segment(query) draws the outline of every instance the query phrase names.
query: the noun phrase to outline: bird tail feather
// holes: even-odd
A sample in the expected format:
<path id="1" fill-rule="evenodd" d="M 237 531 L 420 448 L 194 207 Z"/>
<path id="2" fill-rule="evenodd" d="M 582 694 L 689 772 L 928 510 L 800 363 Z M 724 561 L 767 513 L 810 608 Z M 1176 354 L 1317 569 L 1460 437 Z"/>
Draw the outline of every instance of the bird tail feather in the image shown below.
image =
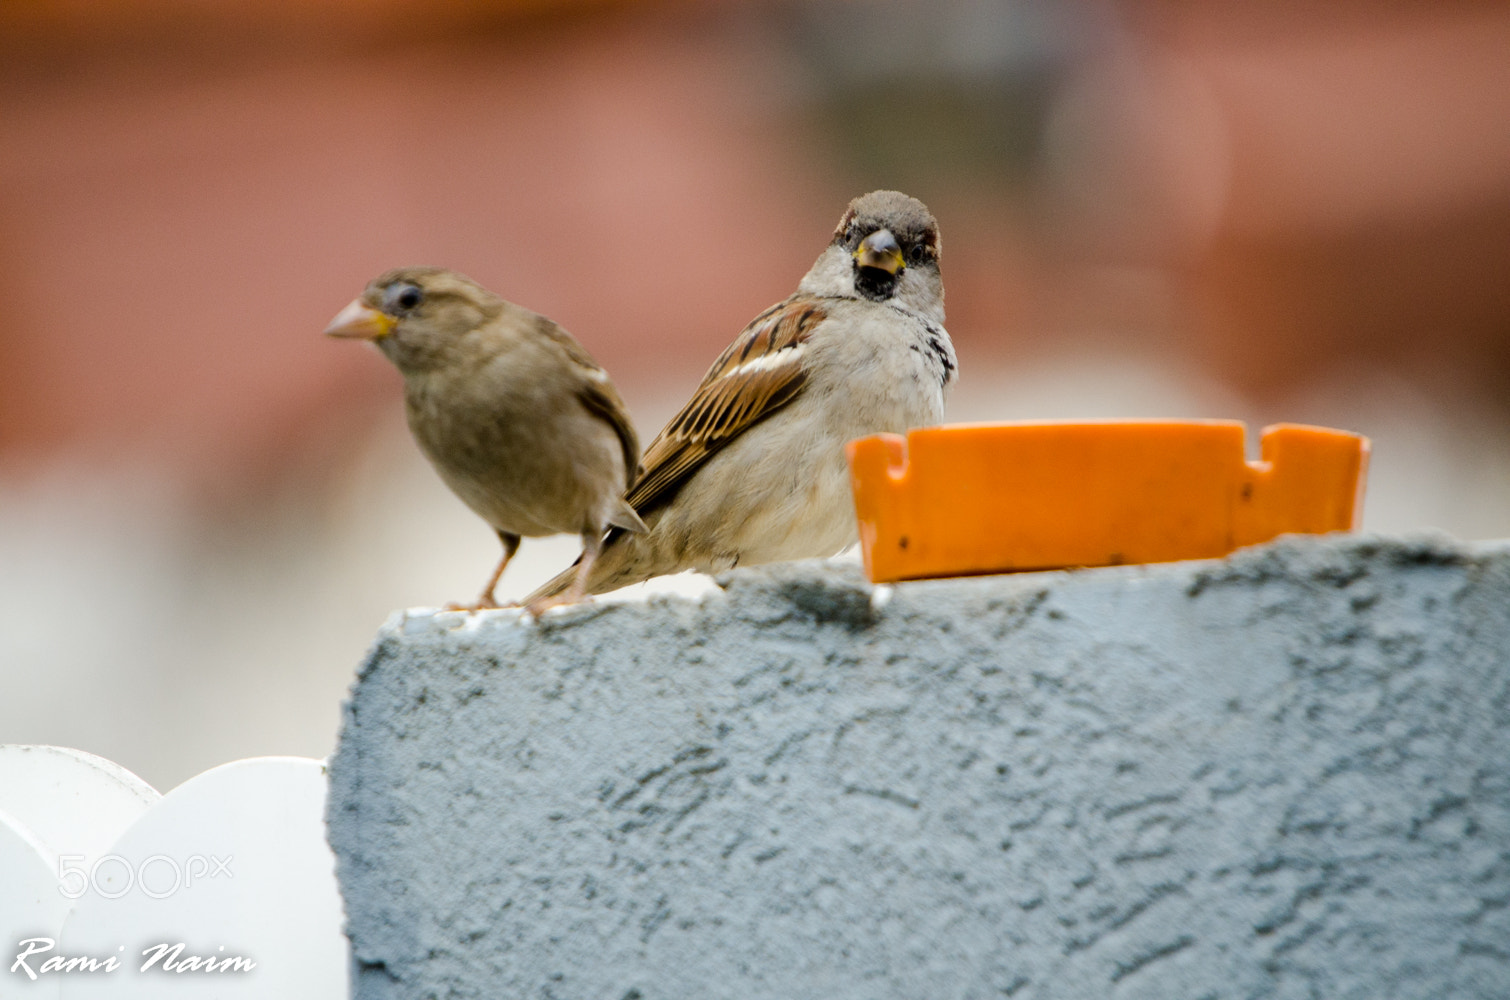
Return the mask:
<path id="1" fill-rule="evenodd" d="M 586 595 L 596 595 L 648 579 L 651 573 L 636 574 L 635 536 L 619 528 L 612 528 L 605 539 L 602 550 L 589 570 L 585 586 Z M 581 560 L 580 556 L 573 564 L 528 595 L 522 603 L 527 605 L 559 596 L 564 593 L 573 585 Z"/>
<path id="2" fill-rule="evenodd" d="M 526 606 L 557 597 L 566 592 L 574 582 L 580 560 L 580 556 L 572 565 L 527 595 L 521 603 Z"/>

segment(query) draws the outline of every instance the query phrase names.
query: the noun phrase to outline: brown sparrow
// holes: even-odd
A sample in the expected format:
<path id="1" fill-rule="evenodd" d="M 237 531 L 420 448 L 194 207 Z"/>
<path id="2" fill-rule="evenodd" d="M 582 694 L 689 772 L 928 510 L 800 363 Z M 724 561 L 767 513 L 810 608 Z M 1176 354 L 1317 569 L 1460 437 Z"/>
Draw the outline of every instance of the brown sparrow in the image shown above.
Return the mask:
<path id="1" fill-rule="evenodd" d="M 568 333 L 551 320 L 503 300 L 462 275 L 439 268 L 412 267 L 389 271 L 376 279 L 325 328 L 327 336 L 370 339 L 404 375 L 407 422 L 421 450 L 453 492 L 499 534 L 504 554 L 474 606 L 447 606 L 461 611 L 495 607 L 493 591 L 523 537 L 578 532 L 585 548 L 574 575 L 552 598 L 537 600 L 530 610 L 581 599 L 606 530 L 643 533 L 646 525 L 620 495 L 638 472 L 639 444 L 624 403 L 605 372 Z"/>
<path id="2" fill-rule="evenodd" d="M 644 457 L 645 470 L 625 496 L 650 530 L 639 535 L 612 528 L 585 576 L 585 592 L 598 593 L 689 568 L 713 573 L 736 566 L 835 554 L 858 538 L 844 447 L 850 439 L 937 423 L 942 417 L 946 390 L 956 380 L 957 359 L 944 325 L 939 232 L 936 220 L 921 202 L 895 191 L 878 191 L 854 199 L 841 219 L 831 241 L 790 298 L 758 315 L 713 364 L 690 400 L 652 442 Z M 580 563 L 537 590 L 530 599 L 544 599 L 581 583 Z"/>

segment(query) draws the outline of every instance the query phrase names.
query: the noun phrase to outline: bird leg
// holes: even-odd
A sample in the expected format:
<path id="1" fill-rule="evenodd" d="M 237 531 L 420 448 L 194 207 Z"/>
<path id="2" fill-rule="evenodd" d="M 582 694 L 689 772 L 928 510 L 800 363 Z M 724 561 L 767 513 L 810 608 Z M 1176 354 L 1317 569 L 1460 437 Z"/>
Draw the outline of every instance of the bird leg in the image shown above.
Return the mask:
<path id="1" fill-rule="evenodd" d="M 463 605 L 449 602 L 444 608 L 448 611 L 464 611 L 471 612 L 487 609 L 495 609 L 499 607 L 494 598 L 494 591 L 506 568 L 520 545 L 521 537 L 498 529 L 497 533 L 503 547 L 503 554 L 497 566 L 484 588 L 477 602 L 471 605 Z"/>
<path id="2" fill-rule="evenodd" d="M 544 597 L 530 603 L 525 609 L 533 616 L 538 617 L 544 610 L 558 606 L 591 601 L 591 596 L 586 593 L 586 583 L 593 564 L 601 551 L 603 540 L 603 531 L 583 532 L 583 552 L 578 561 L 572 584 L 563 592 L 552 597 Z"/>

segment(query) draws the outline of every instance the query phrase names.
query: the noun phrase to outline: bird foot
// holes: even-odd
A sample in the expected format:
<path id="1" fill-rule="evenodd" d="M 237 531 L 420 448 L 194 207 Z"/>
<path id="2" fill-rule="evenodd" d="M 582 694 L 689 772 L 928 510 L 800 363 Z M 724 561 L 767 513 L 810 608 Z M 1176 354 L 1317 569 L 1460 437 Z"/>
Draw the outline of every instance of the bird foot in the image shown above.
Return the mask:
<path id="1" fill-rule="evenodd" d="M 520 606 L 517 601 L 500 604 L 490 598 L 483 598 L 471 604 L 464 604 L 456 602 L 448 602 L 441 610 L 448 612 L 460 612 L 473 613 L 483 610 L 492 610 L 504 608 L 515 608 Z"/>
<path id="2" fill-rule="evenodd" d="M 567 592 L 559 595 L 539 599 L 526 606 L 526 611 L 535 618 L 539 618 L 542 612 L 555 607 L 581 603 L 588 603 L 592 601 L 592 597 Z"/>

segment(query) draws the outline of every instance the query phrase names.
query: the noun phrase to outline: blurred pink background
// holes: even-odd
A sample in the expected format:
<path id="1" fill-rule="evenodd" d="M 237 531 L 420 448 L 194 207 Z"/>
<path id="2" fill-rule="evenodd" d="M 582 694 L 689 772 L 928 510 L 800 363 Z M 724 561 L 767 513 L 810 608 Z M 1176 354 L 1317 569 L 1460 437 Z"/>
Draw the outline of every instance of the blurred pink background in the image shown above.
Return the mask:
<path id="1" fill-rule="evenodd" d="M 470 596 L 496 557 L 493 538 L 425 469 L 403 428 L 397 375 L 374 353 L 321 338 L 322 325 L 375 274 L 396 264 L 443 263 L 564 324 L 616 377 L 647 441 L 745 320 L 792 290 L 853 194 L 896 186 L 925 200 L 942 222 L 949 319 L 963 371 L 949 419 L 1191 415 L 1327 423 L 1370 434 L 1376 446 L 1364 526 L 1385 532 L 1435 528 L 1471 538 L 1510 537 L 1510 9 L 1497 2 L 1371 3 L 856 0 L 706 3 L 125 0 L 109 5 L 23 0 L 0 7 L 0 269 L 8 280 L 0 332 L 0 628 L 0 741 L 65 743 L 113 758 L 164 788 L 224 760 L 264 753 L 326 754 L 333 744 L 340 698 L 370 637 L 391 609 Z M 518 595 L 573 558 L 571 541 L 527 542 L 500 593 Z"/>

